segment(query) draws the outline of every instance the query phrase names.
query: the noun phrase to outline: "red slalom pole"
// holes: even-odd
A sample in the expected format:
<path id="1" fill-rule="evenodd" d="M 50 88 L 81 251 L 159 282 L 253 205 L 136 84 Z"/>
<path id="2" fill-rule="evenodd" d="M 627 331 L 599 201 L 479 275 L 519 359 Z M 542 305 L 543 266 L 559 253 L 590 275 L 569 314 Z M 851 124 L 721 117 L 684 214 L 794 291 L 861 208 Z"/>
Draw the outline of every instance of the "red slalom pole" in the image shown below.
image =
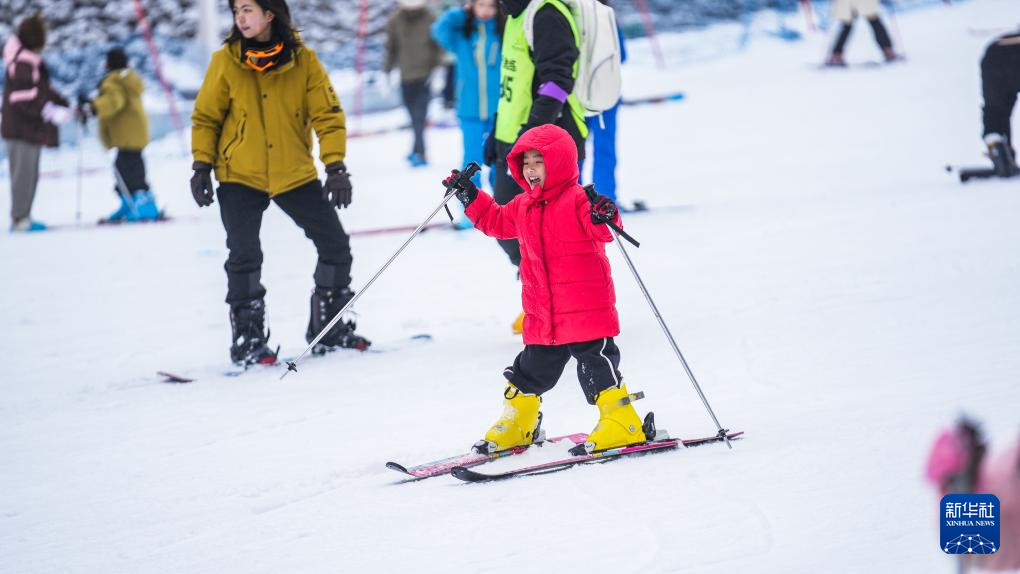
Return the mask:
<path id="1" fill-rule="evenodd" d="M 813 12 L 812 7 L 809 0 L 800 0 L 800 4 L 805 18 L 808 30 L 812 33 L 818 31 L 814 21 Z"/>
<path id="2" fill-rule="evenodd" d="M 184 126 L 178 110 L 171 86 L 164 77 L 158 51 L 153 38 L 152 32 L 147 20 L 145 10 L 140 0 L 133 0 L 138 24 L 142 29 L 155 70 L 156 76 L 163 89 L 166 96 L 170 113 L 182 147 L 182 151 L 187 155 L 182 134 Z"/>
<path id="3" fill-rule="evenodd" d="M 645 0 L 634 0 L 637 7 L 641 15 L 644 28 L 651 43 L 652 48 L 658 67 L 663 70 L 666 68 L 665 60 L 658 42 L 651 16 Z"/>
<path id="4" fill-rule="evenodd" d="M 361 119 L 363 111 L 364 85 L 364 63 L 365 41 L 368 19 L 368 0 L 360 0 L 356 44 L 356 56 L 355 61 L 356 81 L 355 98 L 353 110 L 353 114 L 356 120 L 358 131 L 360 131 L 361 125 Z"/>

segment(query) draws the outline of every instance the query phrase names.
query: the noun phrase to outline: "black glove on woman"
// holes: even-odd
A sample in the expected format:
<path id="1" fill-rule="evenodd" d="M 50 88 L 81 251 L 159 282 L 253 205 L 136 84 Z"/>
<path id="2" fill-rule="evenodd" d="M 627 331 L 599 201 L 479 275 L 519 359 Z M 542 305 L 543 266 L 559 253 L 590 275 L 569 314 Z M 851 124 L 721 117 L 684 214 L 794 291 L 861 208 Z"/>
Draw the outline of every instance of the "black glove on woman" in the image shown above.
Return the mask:
<path id="1" fill-rule="evenodd" d="M 323 198 L 335 208 L 348 207 L 352 201 L 352 185 L 350 180 L 350 176 L 343 161 L 329 163 L 326 167 L 327 178 L 323 190 Z"/>
<path id="2" fill-rule="evenodd" d="M 192 167 L 194 173 L 190 181 L 192 195 L 198 206 L 203 207 L 211 205 L 214 201 L 214 192 L 211 174 L 211 165 L 204 162 L 195 161 Z"/>

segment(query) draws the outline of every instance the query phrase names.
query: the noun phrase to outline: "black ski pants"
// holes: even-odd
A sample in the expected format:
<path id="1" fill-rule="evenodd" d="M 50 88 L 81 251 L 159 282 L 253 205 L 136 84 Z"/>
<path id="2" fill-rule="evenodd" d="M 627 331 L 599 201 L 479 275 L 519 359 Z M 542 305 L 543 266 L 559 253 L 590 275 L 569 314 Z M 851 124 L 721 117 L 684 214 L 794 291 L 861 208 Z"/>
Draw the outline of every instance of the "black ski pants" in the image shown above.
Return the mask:
<path id="1" fill-rule="evenodd" d="M 348 234 L 344 230 L 335 209 L 322 197 L 320 181 L 313 181 L 271 198 L 267 193 L 236 183 L 222 183 L 217 190 L 217 194 L 221 217 L 227 236 L 228 257 L 225 265 L 228 281 L 226 302 L 232 306 L 263 298 L 267 292 L 261 282 L 261 269 L 263 261 L 260 239 L 260 232 L 263 214 L 271 202 L 275 202 L 303 231 L 316 247 L 318 260 L 313 276 L 315 286 L 328 289 L 349 287 L 352 258 Z"/>
<path id="2" fill-rule="evenodd" d="M 892 47 L 892 42 L 887 30 L 879 17 L 875 16 L 867 19 L 871 27 L 877 44 L 884 50 Z M 841 23 L 841 28 L 832 49 L 832 53 L 841 55 L 844 51 L 846 44 L 852 30 L 853 20 Z"/>
<path id="3" fill-rule="evenodd" d="M 424 158 L 426 157 L 424 135 L 430 98 L 430 90 L 427 79 L 402 82 L 401 87 L 403 102 L 409 114 L 414 135 L 413 152 Z"/>
<path id="4" fill-rule="evenodd" d="M 118 148 L 114 166 L 126 188 L 125 192 L 133 195 L 150 189 L 146 179 L 146 169 L 141 150 L 131 150 Z M 119 198 L 121 193 L 118 182 L 115 181 L 114 190 Z"/>
<path id="5" fill-rule="evenodd" d="M 1011 132 L 1011 117 L 1020 89 L 1020 43 L 1012 44 L 1002 44 L 995 42 L 987 49 L 981 63 L 984 104 L 983 111 L 984 136 L 993 133 L 1001 134 L 1006 138 L 1008 145 L 1012 145 Z"/>
<path id="6" fill-rule="evenodd" d="M 504 369 L 504 376 L 521 391 L 528 394 L 540 395 L 552 389 L 557 383 L 568 361 L 572 356 L 577 362 L 577 376 L 588 404 L 596 405 L 596 396 L 606 389 L 619 386 L 623 379 L 618 369 L 620 361 L 620 352 L 611 336 L 590 341 L 558 345 L 526 345 L 524 350 L 516 357 L 513 366 Z"/>

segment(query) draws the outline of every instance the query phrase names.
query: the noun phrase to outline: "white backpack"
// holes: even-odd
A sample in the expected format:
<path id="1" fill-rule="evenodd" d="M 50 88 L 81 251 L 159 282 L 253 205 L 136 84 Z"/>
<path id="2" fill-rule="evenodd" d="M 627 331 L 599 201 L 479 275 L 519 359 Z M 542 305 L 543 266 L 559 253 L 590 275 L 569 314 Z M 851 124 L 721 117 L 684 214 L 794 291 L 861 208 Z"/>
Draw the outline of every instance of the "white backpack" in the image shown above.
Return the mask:
<path id="1" fill-rule="evenodd" d="M 581 36 L 578 72 L 573 91 L 584 108 L 586 116 L 596 116 L 616 105 L 621 97 L 621 51 L 615 14 L 612 8 L 596 0 L 558 0 L 570 10 Z M 540 0 L 532 0 L 524 13 L 524 29 L 527 42 L 530 48 L 534 48 L 534 19 L 538 10 L 544 3 Z"/>

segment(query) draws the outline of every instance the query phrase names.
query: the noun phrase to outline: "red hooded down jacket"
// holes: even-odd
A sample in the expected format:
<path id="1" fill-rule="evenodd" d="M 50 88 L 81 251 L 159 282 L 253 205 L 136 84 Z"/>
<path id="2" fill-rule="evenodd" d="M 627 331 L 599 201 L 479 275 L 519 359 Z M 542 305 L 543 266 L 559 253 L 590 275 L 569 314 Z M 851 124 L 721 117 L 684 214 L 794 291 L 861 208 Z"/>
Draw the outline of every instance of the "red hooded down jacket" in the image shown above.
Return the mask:
<path id="1" fill-rule="evenodd" d="M 521 136 L 508 155 L 509 168 L 514 180 L 526 191 L 502 207 L 482 190 L 466 210 L 466 214 L 481 232 L 499 239 L 519 239 L 522 257 L 520 267 L 524 315 L 524 344 L 556 345 L 592 340 L 620 334 L 614 286 L 604 244 L 614 239 L 607 226 L 592 224 L 590 203 L 582 187 L 577 183 L 579 175 L 576 145 L 567 131 L 550 124 L 533 128 Z M 546 170 L 546 178 L 543 187 L 531 189 L 522 176 L 523 153 L 533 149 L 542 153 Z M 618 214 L 615 223 L 621 224 Z"/>

